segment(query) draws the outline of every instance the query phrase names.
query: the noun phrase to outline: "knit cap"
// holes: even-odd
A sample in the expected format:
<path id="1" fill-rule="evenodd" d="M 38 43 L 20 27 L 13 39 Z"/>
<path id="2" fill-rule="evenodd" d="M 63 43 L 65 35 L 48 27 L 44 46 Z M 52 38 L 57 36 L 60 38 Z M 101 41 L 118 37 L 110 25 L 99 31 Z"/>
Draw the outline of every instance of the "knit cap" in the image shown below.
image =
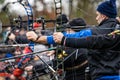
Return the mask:
<path id="1" fill-rule="evenodd" d="M 116 1 L 117 0 L 110 0 L 108 1 L 109 0 L 102 2 L 99 6 L 98 4 L 97 11 L 100 12 L 102 14 L 103 14 L 110 18 L 116 18 L 117 14 Z"/>

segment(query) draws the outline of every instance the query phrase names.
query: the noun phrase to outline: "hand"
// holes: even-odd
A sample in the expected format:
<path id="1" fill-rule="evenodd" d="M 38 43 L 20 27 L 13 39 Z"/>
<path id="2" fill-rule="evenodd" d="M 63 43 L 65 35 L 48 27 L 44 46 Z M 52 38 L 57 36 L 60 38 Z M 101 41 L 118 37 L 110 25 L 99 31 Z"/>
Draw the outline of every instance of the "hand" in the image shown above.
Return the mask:
<path id="1" fill-rule="evenodd" d="M 32 71 L 33 67 L 34 66 L 30 65 L 24 68 L 26 69 L 24 70 L 28 71 Z"/>
<path id="2" fill-rule="evenodd" d="M 27 39 L 34 41 L 36 41 L 36 40 L 38 36 L 34 31 L 30 31 L 26 33 Z"/>
<path id="3" fill-rule="evenodd" d="M 49 55 L 49 57 L 55 54 L 55 50 L 50 50 L 52 51 L 47 51 L 46 53 L 48 57 Z"/>
<path id="4" fill-rule="evenodd" d="M 8 37 L 9 39 L 14 40 L 15 40 L 15 36 L 12 32 Z"/>
<path id="5" fill-rule="evenodd" d="M 62 39 L 64 35 L 62 34 L 64 33 L 59 32 L 57 32 L 53 34 L 54 41 L 59 44 L 61 44 Z"/>
<path id="6" fill-rule="evenodd" d="M 117 19 L 120 24 L 120 17 L 115 18 Z"/>
<path id="7" fill-rule="evenodd" d="M 33 70 L 33 66 L 31 65 L 28 66 L 24 68 L 25 70 L 25 72 L 26 70 L 28 75 L 32 75 L 33 71 L 31 70 Z"/>
<path id="8" fill-rule="evenodd" d="M 10 80 L 16 80 L 16 78 L 13 74 L 10 76 Z"/>

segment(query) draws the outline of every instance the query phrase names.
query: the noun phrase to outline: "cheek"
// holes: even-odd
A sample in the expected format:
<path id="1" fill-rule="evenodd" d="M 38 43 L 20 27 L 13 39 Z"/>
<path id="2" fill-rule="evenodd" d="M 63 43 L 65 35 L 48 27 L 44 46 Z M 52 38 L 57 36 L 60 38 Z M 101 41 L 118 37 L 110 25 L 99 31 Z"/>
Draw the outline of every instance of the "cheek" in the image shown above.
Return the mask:
<path id="1" fill-rule="evenodd" d="M 96 15 L 96 17 L 97 22 L 100 18 L 99 14 L 97 17 Z"/>
<path id="2" fill-rule="evenodd" d="M 98 17 L 96 15 L 96 20 L 98 20 Z"/>

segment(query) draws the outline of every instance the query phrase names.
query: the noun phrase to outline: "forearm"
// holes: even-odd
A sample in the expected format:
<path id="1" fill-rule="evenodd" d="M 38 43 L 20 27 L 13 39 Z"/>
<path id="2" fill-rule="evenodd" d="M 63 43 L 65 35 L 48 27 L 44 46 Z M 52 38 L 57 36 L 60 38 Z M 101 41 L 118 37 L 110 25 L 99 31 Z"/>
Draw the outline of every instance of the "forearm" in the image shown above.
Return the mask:
<path id="1" fill-rule="evenodd" d="M 92 31 L 89 29 L 85 29 L 87 30 L 82 30 L 78 32 L 70 34 L 68 34 L 64 33 L 64 36 L 66 37 L 73 38 L 71 37 L 76 38 L 84 37 L 91 36 L 92 35 Z"/>
<path id="2" fill-rule="evenodd" d="M 53 41 L 53 36 L 52 35 L 50 36 L 41 36 L 36 40 L 35 41 L 35 42 L 45 44 L 55 44 L 54 39 Z"/>
<path id="3" fill-rule="evenodd" d="M 45 44 L 47 44 L 47 36 L 41 36 L 34 42 Z"/>
<path id="4" fill-rule="evenodd" d="M 15 37 L 15 41 L 20 44 L 25 44 L 31 42 L 27 39 L 26 35 L 19 35 Z"/>
<path id="5" fill-rule="evenodd" d="M 117 42 L 117 38 L 120 36 L 116 36 L 115 38 L 112 36 L 103 35 L 99 36 L 95 36 L 83 38 L 64 38 L 64 40 L 62 40 L 62 45 L 64 45 L 68 47 L 81 48 L 97 49 L 105 49 L 110 48 L 116 44 Z"/>
<path id="6" fill-rule="evenodd" d="M 61 45 L 63 45 L 67 47 L 80 48 L 87 48 L 88 47 L 88 43 L 90 42 L 86 41 L 86 38 L 71 38 L 63 37 L 62 40 Z"/>
<path id="7" fill-rule="evenodd" d="M 28 39 L 34 42 L 45 44 L 47 44 L 47 37 L 49 36 L 39 35 L 32 31 L 31 31 L 26 33 L 27 39 Z"/>

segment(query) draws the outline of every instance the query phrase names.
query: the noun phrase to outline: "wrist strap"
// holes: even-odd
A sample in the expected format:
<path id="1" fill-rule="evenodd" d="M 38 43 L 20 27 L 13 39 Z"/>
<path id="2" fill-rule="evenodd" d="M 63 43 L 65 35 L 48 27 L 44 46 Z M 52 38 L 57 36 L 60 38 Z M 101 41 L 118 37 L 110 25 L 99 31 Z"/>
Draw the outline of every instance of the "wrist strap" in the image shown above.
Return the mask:
<path id="1" fill-rule="evenodd" d="M 38 40 L 41 36 L 38 35 L 38 36 L 35 41 L 39 41 Z"/>
<path id="2" fill-rule="evenodd" d="M 65 36 L 63 36 L 61 43 L 61 45 L 64 45 Z"/>

